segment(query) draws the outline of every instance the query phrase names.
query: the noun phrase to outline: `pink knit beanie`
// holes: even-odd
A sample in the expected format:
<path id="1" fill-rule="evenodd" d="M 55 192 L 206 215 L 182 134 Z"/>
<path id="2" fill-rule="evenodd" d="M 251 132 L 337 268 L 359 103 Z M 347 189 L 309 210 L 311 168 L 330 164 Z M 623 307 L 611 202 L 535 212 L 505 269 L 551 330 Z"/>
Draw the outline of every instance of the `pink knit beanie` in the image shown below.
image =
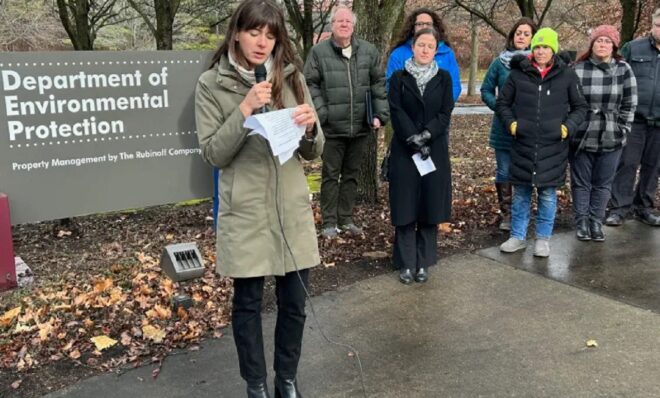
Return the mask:
<path id="1" fill-rule="evenodd" d="M 620 44 L 620 36 L 617 28 L 611 25 L 600 25 L 592 30 L 590 36 L 590 40 L 592 44 L 597 38 L 602 37 L 606 37 L 610 39 L 614 44 L 618 48 Z"/>

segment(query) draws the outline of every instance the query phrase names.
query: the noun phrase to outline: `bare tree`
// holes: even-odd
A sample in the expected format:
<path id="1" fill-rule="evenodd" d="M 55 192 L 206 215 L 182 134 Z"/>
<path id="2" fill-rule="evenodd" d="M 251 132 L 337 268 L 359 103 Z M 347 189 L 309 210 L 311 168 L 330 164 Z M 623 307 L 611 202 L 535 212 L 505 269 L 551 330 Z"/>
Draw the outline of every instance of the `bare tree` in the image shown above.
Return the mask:
<path id="1" fill-rule="evenodd" d="M 60 19 L 73 45 L 75 50 L 93 50 L 95 40 L 98 31 L 105 26 L 121 22 L 116 20 L 122 10 L 114 8 L 118 0 L 56 0 L 56 5 Z"/>
<path id="2" fill-rule="evenodd" d="M 17 0 L 4 0 L 0 6 L 0 51 L 29 51 L 48 50 L 61 47 L 60 43 L 66 36 L 59 21 L 50 8 L 41 4 L 27 4 L 23 1 Z"/>
<path id="3" fill-rule="evenodd" d="M 353 10 L 357 17 L 356 33 L 359 37 L 372 43 L 379 49 L 381 54 L 385 54 L 390 42 L 393 31 L 404 10 L 405 0 L 353 0 Z M 368 135 L 367 151 L 358 178 L 358 191 L 362 200 L 368 203 L 374 203 L 378 200 L 377 192 L 378 188 L 377 177 L 377 134 Z"/>
<path id="4" fill-rule="evenodd" d="M 640 25 L 640 21 L 642 16 L 642 12 L 645 7 L 651 1 L 645 0 L 619 0 L 622 8 L 621 27 L 621 42 L 622 44 L 632 40 Z"/>
<path id="5" fill-rule="evenodd" d="M 542 6 L 537 5 L 534 0 L 454 0 L 456 5 L 464 9 L 472 15 L 481 19 L 493 29 L 506 38 L 508 30 L 504 28 L 500 25 L 495 17 L 496 13 L 504 7 L 513 6 L 519 11 L 521 17 L 527 17 L 533 19 L 540 27 L 552 5 L 554 0 L 546 0 Z"/>
<path id="6" fill-rule="evenodd" d="M 302 0 L 302 4 L 299 0 L 283 0 L 287 13 L 289 22 L 294 31 L 294 36 L 293 40 L 303 60 L 306 59 L 308 53 L 311 48 L 321 37 L 323 31 L 328 24 L 328 17 L 331 11 L 336 5 L 339 0 Z"/>
<path id="7" fill-rule="evenodd" d="M 231 15 L 231 6 L 232 0 L 127 0 L 131 7 L 138 13 L 153 36 L 156 42 L 156 46 L 158 50 L 171 50 L 173 47 L 173 38 L 175 33 L 183 27 L 200 19 L 212 15 L 218 18 L 209 24 L 213 26 L 226 20 Z M 186 15 L 187 19 L 177 18 L 180 15 Z"/>

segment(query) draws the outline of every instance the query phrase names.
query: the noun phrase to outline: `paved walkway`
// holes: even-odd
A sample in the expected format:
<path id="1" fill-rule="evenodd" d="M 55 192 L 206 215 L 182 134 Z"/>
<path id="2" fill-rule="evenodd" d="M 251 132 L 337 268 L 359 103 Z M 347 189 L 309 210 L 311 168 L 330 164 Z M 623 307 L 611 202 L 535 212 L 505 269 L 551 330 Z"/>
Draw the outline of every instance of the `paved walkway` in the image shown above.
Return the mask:
<path id="1" fill-rule="evenodd" d="M 361 352 L 367 397 L 660 397 L 660 315 L 654 312 L 660 299 L 660 228 L 651 228 L 632 221 L 622 228 L 608 231 L 608 241 L 603 244 L 577 242 L 569 232 L 552 237 L 553 254 L 549 260 L 534 259 L 529 252 L 503 257 L 494 249 L 447 258 L 431 270 L 429 283 L 404 286 L 398 282 L 394 273 L 363 281 L 339 292 L 316 297 L 312 300 L 324 329 L 331 338 L 354 345 Z M 150 378 L 152 367 L 139 368 L 120 377 L 110 374 L 92 378 L 47 397 L 132 397 L 155 398 L 182 397 L 245 397 L 244 386 L 239 376 L 231 332 L 227 329 L 228 336 L 203 343 L 199 351 L 168 357 L 157 380 Z M 309 316 L 299 374 L 300 386 L 305 397 L 364 397 L 356 362 L 346 349 L 326 344 Z M 273 314 L 264 316 L 267 351 L 272 352 Z M 595 339 L 599 347 L 588 348 L 585 341 Z M 611 295 L 603 291 L 603 285 L 616 287 Z"/>

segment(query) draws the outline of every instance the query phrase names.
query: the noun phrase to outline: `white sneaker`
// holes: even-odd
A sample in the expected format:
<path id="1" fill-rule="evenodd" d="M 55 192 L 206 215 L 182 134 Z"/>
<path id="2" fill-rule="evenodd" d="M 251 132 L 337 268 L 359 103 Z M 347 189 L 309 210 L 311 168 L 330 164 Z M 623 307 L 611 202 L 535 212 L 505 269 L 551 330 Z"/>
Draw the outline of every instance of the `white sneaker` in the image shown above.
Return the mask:
<path id="1" fill-rule="evenodd" d="M 537 238 L 535 242 L 535 246 L 533 255 L 537 257 L 548 257 L 550 253 L 550 250 L 549 239 L 547 239 Z"/>
<path id="2" fill-rule="evenodd" d="M 526 242 L 525 240 L 521 240 L 513 237 L 511 237 L 499 247 L 500 251 L 508 253 L 512 253 L 526 248 Z"/>

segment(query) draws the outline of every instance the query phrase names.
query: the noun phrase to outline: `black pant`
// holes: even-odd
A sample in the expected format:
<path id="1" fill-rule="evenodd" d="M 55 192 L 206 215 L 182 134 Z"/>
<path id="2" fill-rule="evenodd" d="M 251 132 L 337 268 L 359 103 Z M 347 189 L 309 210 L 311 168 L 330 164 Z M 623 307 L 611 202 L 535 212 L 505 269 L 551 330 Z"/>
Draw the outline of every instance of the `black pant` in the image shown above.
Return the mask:
<path id="1" fill-rule="evenodd" d="M 425 224 L 414 222 L 403 226 L 395 226 L 395 234 L 393 260 L 396 267 L 400 269 L 406 268 L 414 271 L 414 270 L 427 267 L 435 264 L 437 260 L 437 224 Z"/>
<path id="2" fill-rule="evenodd" d="M 322 176 L 320 204 L 324 227 L 330 227 L 352 223 L 352 215 L 357 195 L 357 177 L 363 160 L 367 142 L 367 136 L 352 138 L 326 138 L 322 158 Z"/>
<path id="3" fill-rule="evenodd" d="M 581 151 L 576 153 L 572 150 L 569 157 L 571 172 L 571 184 L 574 214 L 576 223 L 582 219 L 604 220 L 607 204 L 611 196 L 611 188 L 619 161 L 621 153 L 621 149 L 611 152 L 591 152 Z"/>
<path id="4" fill-rule="evenodd" d="M 263 339 L 261 317 L 261 307 L 263 294 L 264 277 L 234 279 L 234 290 L 232 316 L 232 327 L 236 346 L 238 354 L 241 377 L 248 382 L 265 382 L 267 375 L 263 344 Z M 281 276 L 276 276 L 276 293 L 278 310 L 275 337 L 274 371 L 282 378 L 287 379 L 295 378 L 299 361 L 304 327 L 306 317 L 305 310 L 305 293 L 300 280 L 296 272 L 291 272 Z M 309 269 L 300 270 L 300 276 L 308 287 Z"/>
<path id="5" fill-rule="evenodd" d="M 658 183 L 658 170 L 660 166 L 660 127 L 649 126 L 644 123 L 634 122 L 631 132 L 627 137 L 627 143 L 623 150 L 615 179 L 612 186 L 612 196 L 610 204 L 610 212 L 625 216 L 629 215 L 632 210 L 641 213 L 649 211 L 653 208 L 654 199 Z M 635 188 L 636 172 L 641 163 L 639 182 Z"/>

